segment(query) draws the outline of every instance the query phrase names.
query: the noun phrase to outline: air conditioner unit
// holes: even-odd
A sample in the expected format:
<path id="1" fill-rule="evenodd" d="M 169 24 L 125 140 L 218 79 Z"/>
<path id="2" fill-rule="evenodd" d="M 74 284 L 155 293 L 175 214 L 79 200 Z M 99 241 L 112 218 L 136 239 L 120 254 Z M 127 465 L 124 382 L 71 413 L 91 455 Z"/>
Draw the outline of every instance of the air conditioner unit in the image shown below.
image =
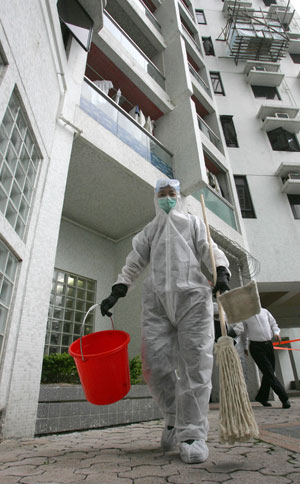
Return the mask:
<path id="1" fill-rule="evenodd" d="M 287 119 L 289 118 L 289 114 L 287 113 L 281 112 L 283 113 L 278 112 L 280 113 L 274 113 L 274 117 Z"/>
<path id="2" fill-rule="evenodd" d="M 292 180 L 295 179 L 299 179 L 300 181 L 300 173 L 288 173 L 287 176 L 287 178 Z"/>

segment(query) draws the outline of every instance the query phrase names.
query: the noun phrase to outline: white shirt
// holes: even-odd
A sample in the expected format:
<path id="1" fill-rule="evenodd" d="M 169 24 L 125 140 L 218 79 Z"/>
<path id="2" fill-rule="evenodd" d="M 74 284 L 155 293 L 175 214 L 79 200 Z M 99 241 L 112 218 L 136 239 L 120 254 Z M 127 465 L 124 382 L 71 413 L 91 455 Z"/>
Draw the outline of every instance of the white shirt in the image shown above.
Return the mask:
<path id="1" fill-rule="evenodd" d="M 244 336 L 246 336 L 245 341 L 246 348 L 247 347 L 248 339 L 251 341 L 259 341 L 257 342 L 271 341 L 275 335 L 280 335 L 280 330 L 274 318 L 270 312 L 266 309 L 262 308 L 260 313 L 249 318 L 241 323 L 234 325 L 234 330 L 238 336 L 245 332 Z"/>

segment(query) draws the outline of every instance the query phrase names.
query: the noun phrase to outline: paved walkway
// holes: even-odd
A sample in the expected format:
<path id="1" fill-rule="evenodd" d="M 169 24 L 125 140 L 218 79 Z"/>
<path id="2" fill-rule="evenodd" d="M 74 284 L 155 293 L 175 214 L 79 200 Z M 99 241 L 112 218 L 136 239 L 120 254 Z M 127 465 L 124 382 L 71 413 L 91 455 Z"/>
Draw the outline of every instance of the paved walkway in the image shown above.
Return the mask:
<path id="1" fill-rule="evenodd" d="M 241 484 L 281 484 L 300 483 L 300 398 L 292 398 L 292 409 L 282 409 L 280 402 L 273 402 L 272 408 L 263 407 L 258 404 L 253 404 L 256 419 L 261 431 L 260 439 L 246 443 L 231 445 L 222 445 L 218 443 L 218 405 L 212 405 L 209 416 L 210 428 L 208 444 L 210 451 L 209 459 L 203 464 L 188 465 L 181 462 L 177 452 L 164 453 L 159 446 L 160 437 L 163 426 L 163 421 L 154 421 L 111 428 L 56 435 L 31 439 L 9 440 L 0 443 L 0 484 L 63 484 L 67 483 L 100 484 L 204 484 L 220 483 Z"/>

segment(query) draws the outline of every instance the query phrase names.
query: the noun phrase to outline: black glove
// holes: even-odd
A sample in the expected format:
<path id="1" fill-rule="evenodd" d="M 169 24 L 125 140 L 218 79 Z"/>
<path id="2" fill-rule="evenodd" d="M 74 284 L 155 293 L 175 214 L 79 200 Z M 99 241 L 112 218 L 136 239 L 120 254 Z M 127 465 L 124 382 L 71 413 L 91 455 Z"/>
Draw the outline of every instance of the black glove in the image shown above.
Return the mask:
<path id="1" fill-rule="evenodd" d="M 231 338 L 236 338 L 237 336 L 237 335 L 233 328 L 231 327 L 230 326 L 227 332 L 228 336 L 233 337 Z"/>
<path id="2" fill-rule="evenodd" d="M 102 316 L 110 316 L 113 314 L 108 310 L 111 308 L 115 305 L 119 298 L 122 297 L 126 296 L 127 290 L 128 292 L 128 287 L 124 284 L 119 283 L 121 284 L 116 284 L 112 286 L 112 290 L 110 296 L 102 301 L 101 304 L 101 310 Z"/>
<path id="3" fill-rule="evenodd" d="M 216 284 L 213 290 L 213 295 L 215 295 L 218 291 L 221 293 L 230 290 L 229 282 L 230 278 L 230 277 L 229 273 L 225 267 L 221 266 L 220 266 L 216 268 L 217 272 L 217 279 Z"/>

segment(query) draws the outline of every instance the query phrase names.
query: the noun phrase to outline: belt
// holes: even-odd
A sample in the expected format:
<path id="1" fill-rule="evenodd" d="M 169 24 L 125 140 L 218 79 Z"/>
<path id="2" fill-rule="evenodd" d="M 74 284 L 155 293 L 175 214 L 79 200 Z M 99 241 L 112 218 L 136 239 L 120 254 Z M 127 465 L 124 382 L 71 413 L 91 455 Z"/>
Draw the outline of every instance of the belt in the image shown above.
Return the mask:
<path id="1" fill-rule="evenodd" d="M 269 345 L 271 343 L 272 345 L 272 341 L 271 340 L 267 341 L 256 341 L 250 340 L 251 345 L 252 344 L 263 345 Z"/>

